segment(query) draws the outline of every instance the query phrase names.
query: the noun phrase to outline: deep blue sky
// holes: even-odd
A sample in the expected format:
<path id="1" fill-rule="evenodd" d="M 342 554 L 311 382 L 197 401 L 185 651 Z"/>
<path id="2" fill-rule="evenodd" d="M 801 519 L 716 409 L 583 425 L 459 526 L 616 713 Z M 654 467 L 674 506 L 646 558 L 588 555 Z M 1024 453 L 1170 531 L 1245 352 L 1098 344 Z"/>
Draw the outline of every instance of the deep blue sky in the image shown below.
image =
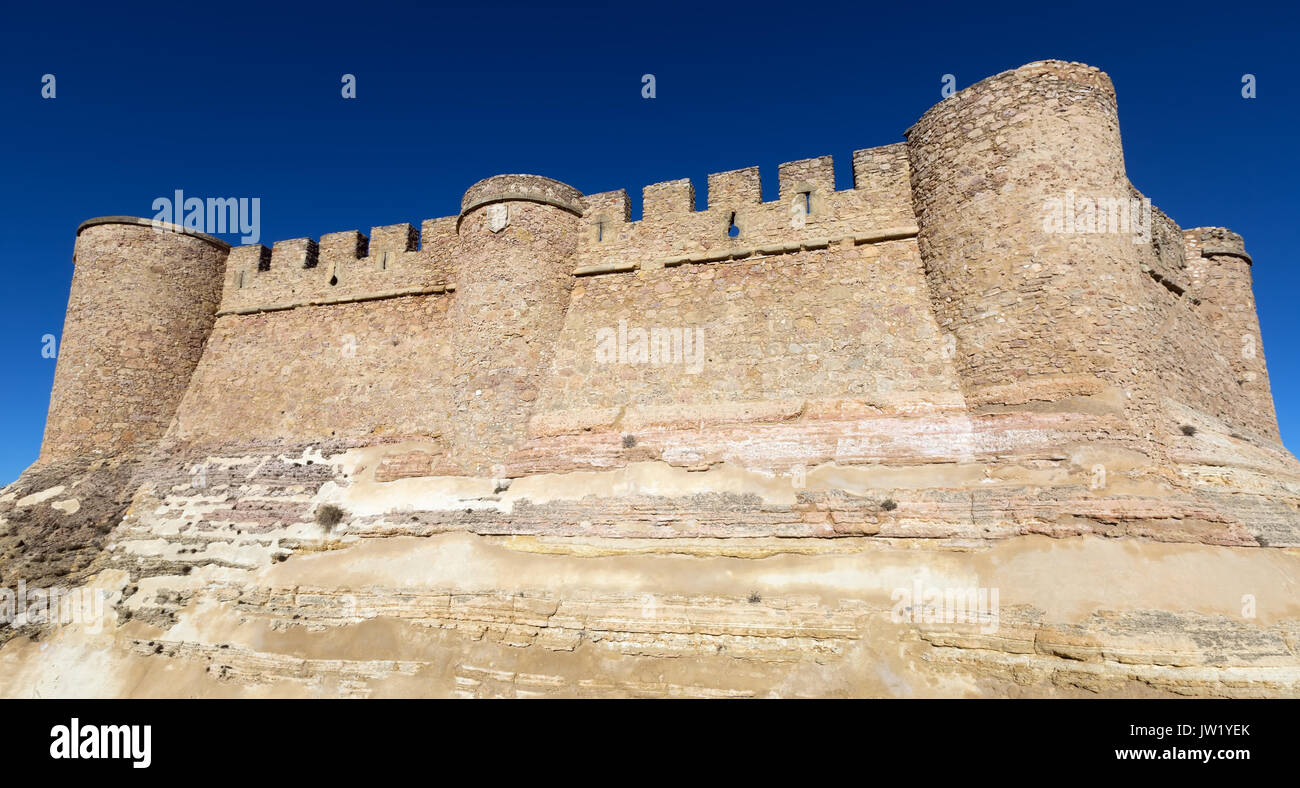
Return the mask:
<path id="1" fill-rule="evenodd" d="M 0 215 L 5 223 L 0 238 L 0 345 L 6 381 L 0 393 L 0 484 L 12 480 L 38 454 L 55 363 L 40 354 L 42 334 L 60 334 L 69 287 L 75 228 L 86 217 L 115 214 L 153 216 L 152 200 L 181 188 L 190 196 L 261 197 L 264 242 L 455 214 L 467 185 L 502 171 L 543 173 L 590 193 L 626 187 L 638 218 L 643 184 L 690 176 L 702 202 L 706 173 L 759 164 L 766 199 L 774 199 L 779 162 L 834 154 L 840 189 L 851 185 L 850 151 L 894 142 L 940 95 L 942 74 L 953 73 L 960 87 L 1033 60 L 1053 58 L 1086 62 L 1109 72 L 1117 87 L 1129 178 L 1181 226 L 1225 225 L 1243 234 L 1252 255 L 1263 340 L 1285 443 L 1300 449 L 1300 318 L 1291 302 L 1300 285 L 1295 265 L 1300 16 L 1291 3 L 974 3 L 720 4 L 574 4 L 548 9 L 497 0 L 473 8 L 375 2 L 354 4 L 222 3 L 119 4 L 60 9 L 57 4 L 11 3 L 0 13 Z M 344 72 L 358 76 L 358 99 L 339 97 Z M 656 74 L 658 98 L 641 98 L 641 74 Z M 1258 78 L 1258 99 L 1240 97 L 1245 72 Z M 57 99 L 41 99 L 41 76 L 57 77 Z"/>

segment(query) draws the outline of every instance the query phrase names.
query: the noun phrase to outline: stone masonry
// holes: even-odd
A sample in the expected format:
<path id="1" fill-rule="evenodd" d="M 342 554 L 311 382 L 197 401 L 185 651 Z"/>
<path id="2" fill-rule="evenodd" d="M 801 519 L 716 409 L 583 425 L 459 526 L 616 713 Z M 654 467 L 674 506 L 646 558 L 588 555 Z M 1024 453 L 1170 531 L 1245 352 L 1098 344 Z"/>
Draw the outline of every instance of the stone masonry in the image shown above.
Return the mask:
<path id="1" fill-rule="evenodd" d="M 1105 73 L 1081 64 L 1047 60 L 995 75 L 942 100 L 891 144 L 852 152 L 852 184 L 837 184 L 829 155 L 780 165 L 777 200 L 764 203 L 758 167 L 708 175 L 703 210 L 689 179 L 646 185 L 635 222 L 624 190 L 590 195 L 540 175 L 495 175 L 468 188 L 458 215 L 232 249 L 213 237 L 128 217 L 92 219 L 78 229 L 72 289 L 40 460 L 0 495 L 0 587 L 26 578 L 102 590 L 112 600 L 99 628 L 0 628 L 0 694 L 613 696 L 912 695 L 1300 695 L 1300 465 L 1280 441 L 1243 238 L 1224 227 L 1181 229 L 1127 178 L 1115 91 Z M 972 622 L 899 618 L 895 595 L 913 584 L 1001 590 L 1002 613 Z"/>

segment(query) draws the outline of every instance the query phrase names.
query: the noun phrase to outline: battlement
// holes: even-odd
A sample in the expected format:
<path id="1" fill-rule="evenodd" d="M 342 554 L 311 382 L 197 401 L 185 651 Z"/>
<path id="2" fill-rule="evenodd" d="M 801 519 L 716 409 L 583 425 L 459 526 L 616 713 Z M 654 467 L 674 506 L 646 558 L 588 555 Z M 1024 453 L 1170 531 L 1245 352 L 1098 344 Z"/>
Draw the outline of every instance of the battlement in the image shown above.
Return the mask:
<path id="1" fill-rule="evenodd" d="M 837 191 L 832 156 L 783 163 L 777 168 L 779 199 L 764 203 L 758 166 L 708 175 L 706 210 L 696 210 L 694 185 L 687 179 L 647 185 L 643 190 L 643 217 L 632 222 L 628 196 L 624 190 L 585 195 L 565 184 L 540 176 L 515 174 L 494 176 L 473 184 L 463 197 L 461 215 L 424 221 L 419 232 L 407 223 L 372 228 L 369 237 L 357 231 L 330 233 L 317 240 L 306 238 L 277 241 L 270 250 L 259 244 L 231 250 L 220 313 L 244 313 L 453 290 L 460 218 L 478 207 L 512 200 L 550 205 L 581 217 L 575 275 L 588 275 L 775 254 L 845 243 L 867 243 L 909 237 L 917 232 L 911 210 L 906 147 L 901 143 L 853 152 L 853 184 Z"/>
<path id="2" fill-rule="evenodd" d="M 461 217 L 478 207 L 489 204 L 508 201 L 522 201 L 546 204 L 561 208 L 578 215 L 582 215 L 584 204 L 582 193 L 572 187 L 558 181 L 540 176 L 523 174 L 505 174 L 490 177 L 477 182 L 468 189 L 462 200 Z"/>
<path id="3" fill-rule="evenodd" d="M 852 183 L 837 183 L 831 155 L 788 161 L 776 167 L 776 199 L 764 201 L 763 171 L 753 166 L 643 186 L 641 216 L 634 221 L 626 189 L 589 194 L 544 176 L 513 173 L 488 177 L 468 187 L 454 216 L 340 232 L 231 249 L 192 234 L 153 233 L 130 222 L 90 226 L 79 239 L 77 304 L 82 315 L 109 315 L 125 299 L 141 314 L 178 313 L 187 349 L 204 353 L 175 417 L 177 438 L 228 443 L 248 434 L 302 442 L 399 436 L 441 441 L 450 463 L 478 473 L 526 449 L 527 442 L 574 434 L 601 435 L 634 425 L 699 429 L 717 419 L 806 418 L 815 413 L 909 414 L 1092 402 L 1123 423 L 1103 428 L 1147 442 L 1178 434 L 1169 409 L 1188 408 L 1262 439 L 1278 439 L 1244 243 L 1224 227 L 1183 230 L 1131 184 L 1125 167 L 1114 87 L 1105 73 L 1084 64 L 1042 60 L 975 83 L 933 106 L 895 143 L 852 152 Z M 664 327 L 709 338 L 707 350 L 690 364 L 641 363 L 621 344 L 612 363 L 597 341 Z M 102 402 L 86 409 L 53 408 L 60 442 L 127 442 L 126 418 L 100 426 Z M 80 319 L 82 353 L 139 365 L 136 339 L 104 339 L 93 319 Z M 193 259 L 185 291 L 150 285 L 169 257 Z M 76 387 L 75 343 L 64 345 L 56 392 Z M 236 419 L 226 387 L 234 379 L 246 394 Z M 159 434 L 167 408 L 159 407 L 148 428 Z M 220 305 L 190 295 L 220 288 Z M 127 290 L 114 277 L 123 265 L 135 287 Z M 1060 222 L 1045 221 L 1045 208 L 1062 205 Z M 149 256 L 162 256 L 143 269 L 129 267 Z"/>
<path id="4" fill-rule="evenodd" d="M 326 234 L 317 241 L 306 237 L 275 242 L 271 250 L 260 244 L 232 248 L 228 259 L 220 314 L 272 311 L 313 304 L 342 303 L 403 295 L 441 293 L 455 287 L 448 281 L 455 260 L 457 216 L 425 220 L 419 230 L 407 223 L 372 228 L 368 237 L 355 230 Z"/>
<path id="5" fill-rule="evenodd" d="M 853 152 L 853 184 L 837 191 L 831 155 L 778 165 L 778 200 L 763 202 L 760 168 L 751 167 L 707 175 L 707 208 L 697 211 L 694 185 L 688 178 L 652 184 L 643 188 L 643 217 L 632 222 L 628 197 L 624 190 L 588 195 L 582 235 L 579 240 L 580 275 L 674 266 L 687 262 L 706 262 L 824 247 L 841 242 L 864 242 L 905 237 L 916 233 L 911 204 L 907 156 L 904 143 Z"/>

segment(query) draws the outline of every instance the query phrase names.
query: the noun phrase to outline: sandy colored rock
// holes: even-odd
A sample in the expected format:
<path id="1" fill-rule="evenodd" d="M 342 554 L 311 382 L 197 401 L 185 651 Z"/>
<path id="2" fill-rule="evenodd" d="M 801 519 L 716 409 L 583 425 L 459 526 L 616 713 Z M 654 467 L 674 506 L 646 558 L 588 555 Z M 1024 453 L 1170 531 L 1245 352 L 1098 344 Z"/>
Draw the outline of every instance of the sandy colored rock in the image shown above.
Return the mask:
<path id="1" fill-rule="evenodd" d="M 495 175 L 469 187 L 457 216 L 231 249 L 210 238 L 114 216 L 84 224 L 41 459 L 0 494 L 0 586 L 85 591 L 93 601 L 74 618 L 0 626 L 0 696 L 592 697 L 1300 696 L 1300 463 L 1280 444 L 1243 239 L 1225 228 L 1182 229 L 1132 187 L 1124 167 L 1114 89 L 1104 73 L 1082 64 L 1044 61 L 991 77 L 935 105 L 897 143 L 853 152 L 853 183 L 837 190 L 830 156 L 780 164 L 777 201 L 763 202 L 757 167 L 709 175 L 704 211 L 688 179 L 647 185 L 636 222 L 625 191 L 586 194 L 540 175 Z M 1134 225 L 1107 226 L 1114 206 L 1135 206 Z M 1069 205 L 1069 225 L 1049 221 Z"/>

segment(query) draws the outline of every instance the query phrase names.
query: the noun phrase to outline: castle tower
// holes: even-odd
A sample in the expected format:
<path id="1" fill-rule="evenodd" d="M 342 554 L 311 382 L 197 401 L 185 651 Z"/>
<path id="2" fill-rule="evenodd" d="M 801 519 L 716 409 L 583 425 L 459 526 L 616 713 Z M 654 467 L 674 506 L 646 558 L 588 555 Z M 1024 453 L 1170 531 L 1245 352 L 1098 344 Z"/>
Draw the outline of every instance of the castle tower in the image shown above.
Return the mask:
<path id="1" fill-rule="evenodd" d="M 969 405 L 1047 400 L 1093 394 L 1113 383 L 1127 390 L 1132 405 L 1144 398 L 1134 392 L 1153 378 L 1125 333 L 1133 333 L 1125 304 L 1141 303 L 1140 268 L 1132 233 L 1088 231 L 1087 200 L 1129 199 L 1133 193 L 1125 172 L 1113 85 L 1104 73 L 1082 64 L 1046 60 L 990 77 L 935 104 L 906 134 L 919 242 L 939 327 L 956 338 L 955 364 Z"/>
<path id="2" fill-rule="evenodd" d="M 581 192 L 556 181 L 533 175 L 499 175 L 473 184 L 464 197 L 458 226 L 460 261 L 455 280 L 456 296 L 448 316 L 456 367 L 453 372 L 452 455 L 469 472 L 485 472 L 502 461 L 524 435 L 528 418 L 549 365 L 569 301 L 583 200 Z"/>
<path id="3" fill-rule="evenodd" d="M 90 219 L 78 227 L 74 258 L 74 271 L 40 459 L 117 455 L 146 447 L 166 431 L 203 350 L 220 297 L 224 265 L 230 246 L 217 238 L 164 223 L 157 229 L 148 219 L 116 216 Z"/>
<path id="4" fill-rule="evenodd" d="M 1193 291 L 1201 301 L 1200 312 L 1214 332 L 1223 356 L 1231 366 L 1240 392 L 1239 407 L 1235 416 L 1237 424 L 1268 438 L 1280 441 L 1280 434 L 1266 366 L 1251 277 L 1252 259 L 1246 251 L 1242 237 L 1224 228 L 1206 227 L 1184 231 L 1187 250 L 1187 259 L 1193 282 Z"/>

